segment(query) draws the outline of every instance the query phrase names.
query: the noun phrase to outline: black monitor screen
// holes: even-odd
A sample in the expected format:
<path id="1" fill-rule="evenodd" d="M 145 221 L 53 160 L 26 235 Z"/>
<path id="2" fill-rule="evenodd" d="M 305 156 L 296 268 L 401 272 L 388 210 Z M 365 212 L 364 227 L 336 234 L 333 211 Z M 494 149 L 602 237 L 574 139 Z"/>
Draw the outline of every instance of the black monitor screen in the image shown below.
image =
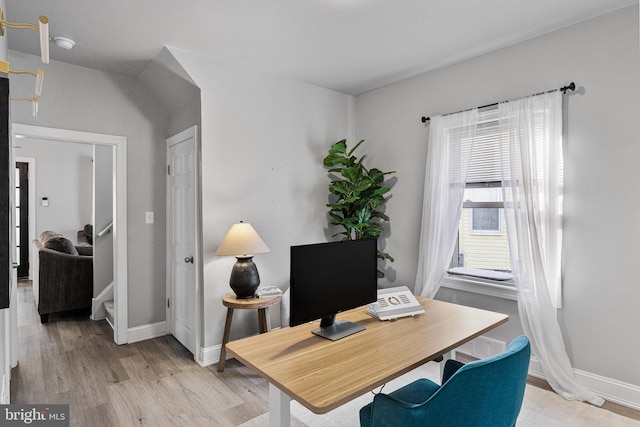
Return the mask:
<path id="1" fill-rule="evenodd" d="M 295 326 L 307 322 L 319 319 L 325 320 L 339 312 L 377 301 L 377 241 L 372 239 L 363 239 L 296 246 L 291 246 L 290 305 L 290 325 Z"/>

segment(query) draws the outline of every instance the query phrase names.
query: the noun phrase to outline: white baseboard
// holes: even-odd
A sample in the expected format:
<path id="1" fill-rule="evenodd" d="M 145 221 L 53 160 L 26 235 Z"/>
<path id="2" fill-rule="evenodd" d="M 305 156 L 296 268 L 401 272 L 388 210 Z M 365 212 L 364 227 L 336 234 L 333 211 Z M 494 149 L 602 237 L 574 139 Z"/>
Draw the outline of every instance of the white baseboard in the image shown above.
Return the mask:
<path id="1" fill-rule="evenodd" d="M 96 298 L 92 298 L 92 307 L 91 312 L 90 319 L 94 321 L 102 320 L 106 318 L 106 311 L 105 311 L 103 306 L 102 305 L 102 301 L 100 301 Z"/>
<path id="2" fill-rule="evenodd" d="M 167 335 L 167 325 L 165 321 L 155 323 L 131 328 L 128 329 L 128 343 L 133 343 L 157 337 Z"/>
<path id="3" fill-rule="evenodd" d="M 6 375 L 2 375 L 2 388 L 0 396 L 0 404 L 9 404 L 10 402 L 10 397 L 8 392 L 9 388 L 8 380 Z"/>
<path id="4" fill-rule="evenodd" d="M 640 386 L 635 385 L 583 371 L 574 368 L 574 374 L 578 383 L 608 401 L 614 402 L 640 411 Z M 496 349 L 500 342 L 504 346 L 507 345 L 502 342 L 481 336 L 467 343 L 454 351 L 480 358 L 486 357 L 478 355 L 478 349 Z M 529 370 L 529 375 L 541 379 L 546 380 L 537 357 L 532 356 L 530 361 Z"/>
<path id="5" fill-rule="evenodd" d="M 205 348 L 200 348 L 199 356 L 196 361 L 203 367 L 209 366 L 218 363 L 219 361 L 221 350 L 221 344 L 219 345 L 213 346 Z"/>
<path id="6" fill-rule="evenodd" d="M 617 403 L 640 411 L 640 387 L 638 386 L 584 371 L 578 369 L 574 369 L 574 374 L 577 382 L 581 385 L 608 401 Z M 545 380 L 540 363 L 535 356 L 532 355 L 529 368 L 529 375 Z"/>

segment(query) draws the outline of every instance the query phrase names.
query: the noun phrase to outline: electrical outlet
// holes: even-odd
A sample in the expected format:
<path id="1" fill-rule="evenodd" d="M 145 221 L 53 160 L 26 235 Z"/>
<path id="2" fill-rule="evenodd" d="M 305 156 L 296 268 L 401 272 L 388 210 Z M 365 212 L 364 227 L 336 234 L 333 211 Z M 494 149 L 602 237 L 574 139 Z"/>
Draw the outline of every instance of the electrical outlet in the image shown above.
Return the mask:
<path id="1" fill-rule="evenodd" d="M 154 212 L 150 211 L 152 212 L 146 212 L 145 220 L 147 224 L 153 224 L 154 222 Z"/>

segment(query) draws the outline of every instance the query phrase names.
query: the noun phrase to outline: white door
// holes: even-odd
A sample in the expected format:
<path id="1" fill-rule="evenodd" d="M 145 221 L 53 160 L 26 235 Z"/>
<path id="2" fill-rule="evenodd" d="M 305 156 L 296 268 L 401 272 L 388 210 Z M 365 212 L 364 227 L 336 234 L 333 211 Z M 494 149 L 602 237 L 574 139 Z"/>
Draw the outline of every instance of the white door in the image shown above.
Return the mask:
<path id="1" fill-rule="evenodd" d="M 197 306 L 199 253 L 197 249 L 196 223 L 197 213 L 196 198 L 197 180 L 196 131 L 195 126 L 167 140 L 167 165 L 168 169 L 167 194 L 167 330 L 195 355 L 197 336 L 196 326 L 197 316 Z"/>

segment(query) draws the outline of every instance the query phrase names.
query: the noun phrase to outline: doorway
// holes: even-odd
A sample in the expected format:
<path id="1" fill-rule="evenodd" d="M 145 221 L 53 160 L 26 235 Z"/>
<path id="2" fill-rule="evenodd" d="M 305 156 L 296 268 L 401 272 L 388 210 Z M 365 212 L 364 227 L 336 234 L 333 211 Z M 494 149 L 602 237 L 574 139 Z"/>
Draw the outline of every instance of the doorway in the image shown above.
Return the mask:
<path id="1" fill-rule="evenodd" d="M 113 175 L 115 184 L 113 190 L 113 226 L 112 230 L 114 245 L 114 266 L 113 270 L 114 278 L 114 341 L 118 344 L 124 344 L 128 343 L 127 254 L 127 202 L 126 169 L 127 158 L 126 151 L 126 137 L 100 134 L 19 124 L 12 124 L 12 134 L 14 141 L 17 135 L 24 138 L 42 139 L 112 147 L 114 152 Z M 18 331 L 12 331 L 13 335 Z"/>
<path id="2" fill-rule="evenodd" d="M 16 214 L 15 222 L 16 232 L 16 259 L 18 263 L 17 270 L 17 278 L 21 279 L 29 276 L 29 217 L 29 164 L 26 162 L 21 162 L 17 161 L 15 174 Z"/>

